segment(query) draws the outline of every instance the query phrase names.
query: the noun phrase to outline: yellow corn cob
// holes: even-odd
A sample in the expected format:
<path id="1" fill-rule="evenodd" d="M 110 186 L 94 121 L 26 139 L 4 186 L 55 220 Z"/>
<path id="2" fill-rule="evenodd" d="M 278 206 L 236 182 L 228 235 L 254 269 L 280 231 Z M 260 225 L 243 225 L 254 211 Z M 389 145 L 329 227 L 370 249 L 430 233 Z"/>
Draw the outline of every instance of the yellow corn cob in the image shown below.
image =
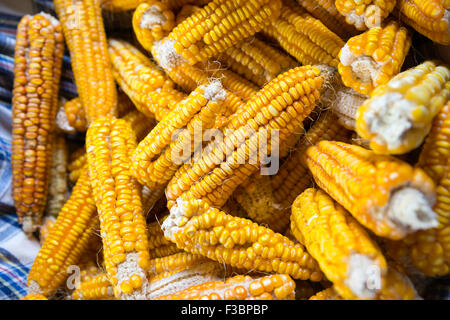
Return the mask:
<path id="1" fill-rule="evenodd" d="M 159 121 L 180 101 L 186 96 L 173 88 L 173 84 L 160 69 L 136 48 L 124 40 L 110 39 L 108 43 L 108 48 L 112 64 L 114 77 L 122 89 L 134 103 L 137 109 L 148 117 L 153 118 Z"/>
<path id="2" fill-rule="evenodd" d="M 254 34 L 270 23 L 278 17 L 281 5 L 281 0 L 270 1 L 266 0 L 252 0 L 243 2 L 235 0 L 214 0 L 175 27 L 161 43 L 159 47 L 164 49 L 160 53 L 164 55 L 164 59 L 157 60 L 165 60 L 168 64 L 173 66 L 186 60 L 191 66 L 200 61 L 205 61 L 217 55 L 237 43 L 241 40 Z"/>
<path id="3" fill-rule="evenodd" d="M 406 28 L 401 26 L 397 21 L 391 20 L 380 26 L 374 27 L 363 33 L 350 39 L 341 50 L 339 55 L 340 61 L 338 67 L 344 84 L 363 94 L 369 94 L 378 86 L 387 83 L 394 76 L 399 73 L 405 58 L 409 50 L 411 43 L 411 35 Z"/>
<path id="4" fill-rule="evenodd" d="M 404 162 L 390 156 L 378 155 L 371 151 L 358 146 L 334 141 L 322 141 L 317 144 L 307 148 L 305 155 L 305 160 L 317 184 L 346 209 L 363 225 L 379 236 L 397 240 L 414 231 L 431 228 L 437 225 L 436 215 L 432 209 L 436 197 L 434 184 L 422 169 L 414 168 Z"/>
<path id="5" fill-rule="evenodd" d="M 258 85 L 258 86 L 262 86 L 273 79 L 279 74 L 299 65 L 293 59 L 262 41 L 253 37 L 251 38 L 245 39 L 232 47 L 229 48 L 218 56 L 219 61 L 223 63 L 232 70 Z"/>
<path id="6" fill-rule="evenodd" d="M 116 89 L 108 55 L 106 39 L 101 12 L 101 0 L 54 0 L 55 10 L 62 25 L 66 42 L 69 49 L 75 81 L 81 102 L 85 110 L 88 124 L 98 117 L 107 116 L 117 116 L 117 96 Z"/>
<path id="7" fill-rule="evenodd" d="M 249 276 L 240 275 L 230 278 L 225 281 L 212 281 L 193 286 L 179 292 L 156 298 L 159 300 L 247 300 L 293 300 L 295 295 L 295 282 L 289 276 L 282 274 L 277 274 L 254 279 Z"/>
<path id="8" fill-rule="evenodd" d="M 317 281 L 321 281 L 322 275 L 315 261 L 309 255 L 301 244 L 295 244 L 285 237 L 246 219 L 231 216 L 215 208 L 210 207 L 205 201 L 190 198 L 183 194 L 171 209 L 169 217 L 162 223 L 162 228 L 166 237 L 188 252 L 205 256 L 213 260 L 239 268 L 252 269 L 260 271 L 285 273 L 297 279 Z"/>
<path id="9" fill-rule="evenodd" d="M 262 175 L 258 172 L 256 172 L 238 188 L 236 190 L 235 197 L 238 202 L 247 212 L 247 217 L 258 224 L 266 226 L 276 232 L 283 232 L 286 228 L 287 224 L 277 215 L 275 213 L 280 205 L 275 202 L 272 190 L 270 175 Z"/>
<path id="10" fill-rule="evenodd" d="M 46 297 L 40 294 L 29 294 L 20 299 L 21 300 L 49 300 Z"/>
<path id="11" fill-rule="evenodd" d="M 147 231 L 148 238 L 150 259 L 162 258 L 163 257 L 170 256 L 179 252 L 183 250 L 177 248 L 176 244 L 175 244 L 164 237 L 164 233 L 161 227 L 162 222 L 167 217 L 163 217 L 162 221 L 158 221 L 148 224 Z"/>
<path id="12" fill-rule="evenodd" d="M 325 26 L 338 35 L 342 38 L 346 39 L 358 33 L 357 31 L 354 26 L 349 24 L 345 21 L 345 17 L 339 13 L 335 6 L 335 1 L 331 0 L 295 0 L 313 16 L 321 21 Z"/>
<path id="13" fill-rule="evenodd" d="M 406 238 L 404 242 L 406 253 L 412 264 L 422 272 L 429 276 L 444 276 L 450 273 L 450 243 L 448 235 L 450 231 L 449 206 L 450 182 L 450 162 L 447 154 L 449 149 L 448 141 L 446 137 L 450 123 L 449 119 L 449 103 L 447 103 L 433 123 L 433 128 L 425 143 L 424 147 L 420 156 L 418 165 L 433 178 L 437 186 L 437 200 L 433 209 L 438 215 L 439 225 L 433 229 L 418 232 Z"/>
<path id="14" fill-rule="evenodd" d="M 431 130 L 426 139 L 419 157 L 417 165 L 425 171 L 434 181 L 437 184 L 445 177 L 448 171 L 448 160 L 450 157 L 450 146 L 448 142 L 450 139 L 450 102 L 447 102 L 434 119 L 431 128 Z"/>
<path id="15" fill-rule="evenodd" d="M 431 39 L 433 41 L 441 44 L 448 45 L 450 44 L 449 14 L 450 4 L 446 0 L 425 0 L 421 1 L 415 0 L 398 0 L 397 7 L 400 13 L 400 18 L 420 33 Z"/>
<path id="16" fill-rule="evenodd" d="M 50 172 L 47 203 L 45 211 L 46 216 L 51 216 L 56 218 L 62 208 L 63 207 L 67 197 L 68 189 L 66 177 L 67 171 L 67 148 L 65 138 L 63 135 L 55 135 L 53 138 L 53 151 Z"/>
<path id="17" fill-rule="evenodd" d="M 263 29 L 263 33 L 276 40 L 280 46 L 304 65 L 311 64 L 326 64 L 332 66 L 337 67 L 339 61 L 338 57 L 339 51 L 345 44 L 341 38 L 331 31 L 319 20 L 313 17 L 302 8 L 289 0 L 284 2 L 281 11 L 280 17 L 271 24 Z"/>
<path id="18" fill-rule="evenodd" d="M 271 214 L 277 219 L 278 223 L 283 225 L 285 230 L 289 223 L 290 208 L 296 197 L 306 189 L 312 185 L 313 179 L 307 167 L 302 158 L 307 147 L 315 144 L 321 140 L 327 140 L 331 139 L 345 142 L 349 132 L 340 126 L 335 116 L 329 112 L 323 112 L 312 126 L 301 139 L 297 148 L 281 166 L 276 175 L 272 177 L 271 182 L 274 200 L 278 204 L 278 208 Z"/>
<path id="19" fill-rule="evenodd" d="M 14 84 L 12 106 L 12 137 L 11 141 L 12 191 L 14 202 L 19 220 L 25 233 L 30 234 L 39 227 L 46 204 L 48 184 L 52 150 L 52 137 L 53 133 L 58 101 L 59 80 L 61 72 L 62 57 L 64 48 L 61 26 L 55 18 L 44 13 L 32 16 L 27 15 L 22 18 L 18 26 L 14 62 Z"/>
<path id="20" fill-rule="evenodd" d="M 396 0 L 370 0 L 363 2 L 352 0 L 336 0 L 335 3 L 336 9 L 346 18 L 346 22 L 355 26 L 359 30 L 366 30 L 364 29 L 380 26 L 383 21 L 390 13 L 394 8 L 396 4 Z"/>
<path id="21" fill-rule="evenodd" d="M 347 129 L 351 130 L 355 130 L 356 126 L 356 114 L 358 109 L 366 99 L 370 98 L 366 95 L 363 95 L 348 87 L 343 86 L 338 88 L 335 97 L 331 104 L 329 105 L 332 112 L 338 116 L 338 121 L 341 125 Z"/>
<path id="22" fill-rule="evenodd" d="M 129 298 L 140 298 L 144 295 L 142 291 L 147 279 L 145 271 L 148 267 L 149 259 L 149 248 L 145 221 L 142 210 L 141 195 L 141 188 L 130 172 L 131 155 L 136 147 L 136 138 L 130 125 L 125 120 L 103 117 L 93 122 L 87 131 L 86 140 L 86 146 L 90 179 L 93 191 L 93 195 L 99 214 L 105 264 L 108 277 L 113 284 L 116 297 Z"/>
<path id="23" fill-rule="evenodd" d="M 356 132 L 363 138 L 370 140 L 370 147 L 377 153 L 403 154 L 410 151 L 420 145 L 430 130 L 433 119 L 450 97 L 450 70 L 444 65 L 431 61 L 427 61 L 415 67 L 401 73 L 394 77 L 387 83 L 378 87 L 371 93 L 370 98 L 361 105 L 356 114 Z"/>
<path id="24" fill-rule="evenodd" d="M 51 228 L 32 266 L 28 276 L 28 289 L 29 293 L 40 293 L 48 297 L 50 296 L 62 285 L 69 274 L 67 273 L 69 266 L 77 264 L 81 257 L 89 246 L 89 242 L 95 237 L 98 222 L 95 203 L 92 197 L 92 192 L 89 181 L 89 175 L 86 169 L 77 181 L 70 197 L 61 210 L 54 225 Z"/>
<path id="25" fill-rule="evenodd" d="M 385 285 L 381 289 L 377 300 L 417 300 L 421 299 L 418 295 L 408 277 L 397 270 L 389 266 L 386 276 Z M 343 300 L 342 295 L 341 297 L 335 288 L 336 287 L 332 287 L 319 292 L 308 300 Z"/>
<path id="26" fill-rule="evenodd" d="M 331 287 L 317 293 L 308 299 L 311 300 L 343 300 L 343 299 L 336 291 L 333 287 Z"/>
<path id="27" fill-rule="evenodd" d="M 222 87 L 221 82 L 217 80 L 206 86 L 200 86 L 190 94 L 187 98 L 183 100 L 160 122 L 156 126 L 144 140 L 140 142 L 133 155 L 131 171 L 138 181 L 152 190 L 157 190 L 165 187 L 181 164 L 189 159 L 192 153 L 201 146 L 193 144 L 195 130 L 208 129 L 214 125 L 215 120 L 215 116 L 219 111 L 226 94 Z M 185 129 L 176 140 L 173 139 L 176 130 Z"/>
<path id="28" fill-rule="evenodd" d="M 337 292 L 346 299 L 354 299 L 358 298 L 369 299 L 375 298 L 381 288 L 387 269 L 386 262 L 379 248 L 371 239 L 365 230 L 337 203 L 321 190 L 309 188 L 297 197 L 292 206 L 291 229 L 296 238 L 305 245 L 308 251 L 318 262 L 321 269 L 330 281 L 332 281 Z"/>
<path id="29" fill-rule="evenodd" d="M 287 137 L 300 128 L 302 120 L 315 108 L 315 102 L 319 99 L 325 77 L 319 68 L 307 66 L 305 67 L 298 67 L 280 75 L 268 84 L 247 102 L 244 109 L 235 113 L 229 127 L 232 131 L 224 136 L 223 143 L 211 143 L 205 148 L 201 158 L 190 167 L 181 168 L 182 172 L 169 183 L 166 189 L 166 195 L 169 201 L 173 201 L 186 190 L 195 198 L 203 199 L 212 205 L 220 207 L 224 204 L 236 187 L 259 168 L 249 162 L 250 152 L 262 137 L 262 129 L 268 129 L 270 135 L 272 129 L 279 129 L 279 140 L 273 148 L 282 146 Z M 260 164 L 261 151 L 256 160 L 256 165 Z M 270 154 L 272 148 L 268 142 L 267 150 Z M 239 165 L 244 159 L 245 163 Z"/>

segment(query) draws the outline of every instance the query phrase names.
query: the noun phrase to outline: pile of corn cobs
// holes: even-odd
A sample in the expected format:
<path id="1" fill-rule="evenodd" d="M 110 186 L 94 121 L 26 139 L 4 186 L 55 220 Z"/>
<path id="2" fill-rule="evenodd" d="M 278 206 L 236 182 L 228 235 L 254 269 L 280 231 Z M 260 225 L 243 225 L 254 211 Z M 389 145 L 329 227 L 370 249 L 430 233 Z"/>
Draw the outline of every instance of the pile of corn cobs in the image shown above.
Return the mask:
<path id="1" fill-rule="evenodd" d="M 450 273 L 450 68 L 440 61 L 423 59 L 405 67 L 417 39 L 450 45 L 449 1 L 429 0 L 366 1 L 363 5 L 352 0 L 160 0 L 54 0 L 56 17 L 44 13 L 23 17 L 17 32 L 13 105 L 13 190 L 16 209 L 25 233 L 39 235 L 42 246 L 28 276 L 29 299 L 420 299 L 421 283 L 430 278 Z M 79 97 L 64 102 L 57 95 L 64 47 L 68 48 Z M 109 16 L 127 14 L 132 31 L 116 34 L 106 33 L 101 11 Z M 68 154 L 65 135 L 86 131 L 85 146 Z M 67 170 L 74 186 L 67 200 Z M 77 272 L 76 284 L 67 281 L 71 271 Z"/>

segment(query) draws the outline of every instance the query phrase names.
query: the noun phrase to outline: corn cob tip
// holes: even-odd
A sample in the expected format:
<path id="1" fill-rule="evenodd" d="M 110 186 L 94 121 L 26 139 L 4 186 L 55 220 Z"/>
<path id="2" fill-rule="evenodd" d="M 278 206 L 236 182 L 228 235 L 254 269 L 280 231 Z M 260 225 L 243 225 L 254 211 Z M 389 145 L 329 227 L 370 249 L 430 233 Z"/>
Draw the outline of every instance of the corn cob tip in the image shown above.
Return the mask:
<path id="1" fill-rule="evenodd" d="M 186 61 L 181 55 L 176 52 L 174 47 L 175 43 L 175 40 L 164 39 L 164 40 L 155 42 L 153 46 L 153 50 L 155 58 L 158 62 L 161 67 L 165 70 L 170 70 L 175 67 L 184 63 L 186 63 Z"/>
<path id="2" fill-rule="evenodd" d="M 345 66 L 350 66 L 353 78 L 364 84 L 375 84 L 377 78 L 380 71 L 381 65 L 375 61 L 372 57 L 364 55 L 355 56 L 351 51 L 347 43 L 341 50 L 339 56 L 341 64 Z"/>
<path id="3" fill-rule="evenodd" d="M 391 218 L 393 222 L 398 224 L 402 227 L 414 231 L 437 227 L 439 223 L 437 219 L 437 214 L 432 209 L 432 205 L 422 192 L 414 188 L 408 187 L 403 187 L 393 192 L 393 193 L 387 207 L 387 215 Z"/>
<path id="4" fill-rule="evenodd" d="M 44 17 L 45 18 L 55 27 L 61 25 L 58 19 L 57 19 L 53 16 L 52 15 L 42 11 L 38 13 L 39 15 Z"/>
<path id="5" fill-rule="evenodd" d="M 357 253 L 350 254 L 348 261 L 347 278 L 344 282 L 356 296 L 365 299 L 374 299 L 381 288 L 381 278 L 380 269 L 378 263 L 365 255 Z"/>
<path id="6" fill-rule="evenodd" d="M 210 101 L 219 102 L 224 101 L 227 95 L 227 94 L 224 88 L 223 87 L 222 82 L 218 79 L 212 79 L 204 88 L 204 92 L 203 94 L 206 99 Z"/>
<path id="7" fill-rule="evenodd" d="M 359 118 L 365 122 L 368 131 L 374 136 L 372 140 L 381 145 L 386 145 L 387 150 L 391 153 L 397 153 L 393 150 L 403 150 L 401 148 L 404 143 L 405 138 L 409 132 L 414 132 L 414 120 L 409 116 L 419 107 L 415 102 L 404 99 L 402 94 L 397 92 L 390 92 L 378 97 L 373 97 L 369 109 L 363 113 L 361 107 L 356 113 L 357 123 Z M 416 148 L 422 141 L 421 139 L 417 139 Z M 428 131 L 429 128 L 424 128 L 420 131 Z"/>
<path id="8" fill-rule="evenodd" d="M 174 235 L 177 231 L 182 229 L 183 222 L 182 220 L 185 215 L 185 209 L 188 201 L 184 200 L 180 197 L 178 197 L 175 202 L 175 203 L 170 209 L 170 213 L 168 217 L 164 221 L 161 226 L 161 228 L 164 232 L 164 236 L 170 240 L 174 241 Z"/>

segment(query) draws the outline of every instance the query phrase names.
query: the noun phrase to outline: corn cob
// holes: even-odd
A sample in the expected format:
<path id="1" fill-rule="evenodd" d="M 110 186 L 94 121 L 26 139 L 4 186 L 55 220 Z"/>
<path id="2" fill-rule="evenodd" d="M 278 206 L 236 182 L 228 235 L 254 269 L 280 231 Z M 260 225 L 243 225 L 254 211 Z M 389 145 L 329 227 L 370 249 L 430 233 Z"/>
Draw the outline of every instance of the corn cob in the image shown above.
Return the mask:
<path id="1" fill-rule="evenodd" d="M 166 195 L 169 201 L 168 206 L 184 191 L 188 191 L 195 198 L 200 198 L 215 206 L 222 206 L 240 183 L 257 170 L 261 160 L 261 149 L 265 150 L 264 145 L 269 153 L 281 145 L 294 132 L 302 127 L 301 121 L 313 110 L 322 90 L 326 71 L 322 72 L 321 68 L 306 66 L 293 69 L 279 76 L 268 84 L 251 99 L 240 112 L 236 112 L 227 127 L 234 130 L 228 134 L 224 135 L 223 143 L 213 142 L 205 148 L 201 158 L 190 167 L 182 167 L 180 174 L 175 176 L 166 188 Z M 279 141 L 273 146 L 261 140 L 268 138 L 263 136 L 265 128 L 271 136 L 273 129 L 279 129 Z M 258 140 L 262 144 L 258 155 L 254 154 Z M 255 164 L 250 163 L 249 159 L 255 155 Z"/>
<path id="2" fill-rule="evenodd" d="M 141 299 L 145 294 L 143 290 L 147 281 L 145 271 L 148 267 L 149 259 L 149 246 L 146 231 L 146 225 L 142 210 L 141 195 L 141 188 L 130 172 L 131 154 L 136 147 L 136 137 L 130 125 L 125 120 L 105 117 L 99 119 L 92 123 L 87 132 L 86 139 L 86 146 L 90 179 L 93 191 L 93 195 L 99 214 L 105 264 L 107 274 L 114 287 L 114 296 L 129 299 Z"/>
<path id="3" fill-rule="evenodd" d="M 437 200 L 433 209 L 438 215 L 439 224 L 436 228 L 415 233 L 404 240 L 404 244 L 406 252 L 411 263 L 422 272 L 429 276 L 444 276 L 450 273 L 450 243 L 448 235 L 450 229 L 449 210 L 450 176 L 450 163 L 449 158 L 446 154 L 449 148 L 446 136 L 449 126 L 449 102 L 435 119 L 433 129 L 427 139 L 419 159 L 418 166 L 431 175 L 437 186 Z"/>
<path id="4" fill-rule="evenodd" d="M 84 170 L 77 182 L 70 197 L 61 210 L 54 225 L 50 229 L 49 233 L 44 242 L 32 266 L 28 276 L 28 289 L 29 293 L 39 293 L 49 297 L 61 286 L 69 275 L 67 272 L 69 266 L 77 264 L 81 257 L 85 252 L 88 247 L 90 241 L 94 238 L 98 222 L 95 203 L 91 195 L 92 191 L 90 186 L 88 170 Z"/>
<path id="5" fill-rule="evenodd" d="M 21 300 L 49 300 L 46 297 L 40 294 L 29 294 L 20 299 Z"/>
<path id="6" fill-rule="evenodd" d="M 185 97 L 182 93 L 173 88 L 173 84 L 160 69 L 136 48 L 124 40 L 110 39 L 108 43 L 108 48 L 112 64 L 114 77 L 122 89 L 134 103 L 137 109 L 148 117 L 153 118 L 159 121 L 180 101 Z"/>
<path id="7" fill-rule="evenodd" d="M 53 151 L 50 171 L 48 193 L 48 199 L 45 211 L 46 215 L 49 216 L 57 217 L 65 202 L 67 197 L 68 189 L 66 178 L 67 162 L 67 148 L 65 138 L 63 135 L 55 135 L 53 139 Z"/>
<path id="8" fill-rule="evenodd" d="M 240 275 L 230 278 L 225 281 L 212 281 L 190 287 L 182 291 L 157 298 L 160 300 L 246 300 L 293 300 L 295 295 L 295 282 L 289 276 L 281 274 L 278 274 L 254 279 L 249 276 Z"/>
<path id="9" fill-rule="evenodd" d="M 397 240 L 414 231 L 431 228 L 437 225 L 436 213 L 431 209 L 436 197 L 434 184 L 424 171 L 392 157 L 383 155 L 377 155 L 372 151 L 357 146 L 335 141 L 322 141 L 317 144 L 307 148 L 305 155 L 305 160 L 317 184 L 346 209 L 363 225 L 379 236 Z"/>
<path id="10" fill-rule="evenodd" d="M 341 38 L 331 31 L 319 20 L 313 17 L 309 14 L 301 7 L 293 3 L 290 1 L 284 1 L 280 17 L 271 24 L 263 29 L 263 33 L 277 41 L 281 47 L 294 57 L 301 63 L 305 65 L 310 64 L 326 64 L 332 66 L 337 67 L 339 61 L 338 57 L 339 51 L 345 44 Z"/>
<path id="11" fill-rule="evenodd" d="M 335 3 L 336 8 L 341 14 L 345 16 L 347 24 L 353 24 L 357 30 L 364 30 L 368 28 L 378 27 L 394 8 L 396 4 L 396 0 L 388 0 L 384 1 L 376 0 L 370 0 L 362 2 L 351 0 L 336 0 Z"/>
<path id="12" fill-rule="evenodd" d="M 253 37 L 244 40 L 226 50 L 218 56 L 219 61 L 232 70 L 261 87 L 281 73 L 299 65 L 293 59 L 273 47 L 258 39 Z"/>
<path id="13" fill-rule="evenodd" d="M 312 16 L 319 20 L 329 29 L 341 37 L 341 38 L 346 39 L 357 34 L 357 30 L 355 29 L 353 25 L 349 24 L 345 21 L 345 17 L 339 13 L 335 6 L 335 1 L 329 0 L 296 0 L 296 2 L 309 12 Z"/>
<path id="14" fill-rule="evenodd" d="M 450 141 L 450 102 L 447 102 L 434 119 L 431 128 L 431 130 L 426 139 L 418 160 L 417 166 L 423 169 L 434 181 L 437 184 L 445 177 L 448 171 L 448 158 L 450 158 L 450 146 L 447 141 Z"/>
<path id="15" fill-rule="evenodd" d="M 252 269 L 267 272 L 274 272 L 285 273 L 297 279 L 317 281 L 321 281 L 322 275 L 316 263 L 309 255 L 301 244 L 295 244 L 285 237 L 246 219 L 231 216 L 215 208 L 210 207 L 205 201 L 189 198 L 184 193 L 171 209 L 169 217 L 162 223 L 162 228 L 166 237 L 188 252 L 205 256 L 213 260 L 239 268 Z"/>
<path id="16" fill-rule="evenodd" d="M 338 67 L 344 84 L 363 94 L 369 94 L 378 86 L 387 83 L 394 76 L 399 73 L 405 58 L 409 50 L 411 43 L 411 35 L 406 28 L 401 26 L 397 21 L 391 20 L 380 26 L 374 27 L 363 33 L 350 39 L 341 50 L 339 55 L 340 61 Z"/>
<path id="17" fill-rule="evenodd" d="M 176 244 L 175 244 L 164 237 L 164 233 L 161 227 L 161 223 L 167 217 L 163 217 L 162 221 L 156 221 L 148 224 L 147 231 L 148 238 L 150 259 L 155 259 L 173 255 L 182 251 L 182 250 L 177 248 Z"/>
<path id="18" fill-rule="evenodd" d="M 58 101 L 57 114 L 56 113 L 55 123 L 56 131 L 57 131 L 69 134 L 75 134 L 77 130 L 69 124 L 69 121 L 66 114 L 65 110 L 65 106 L 68 101 L 64 97 L 60 97 Z"/>
<path id="19" fill-rule="evenodd" d="M 386 262 L 378 246 L 372 241 L 366 232 L 340 205 L 336 203 L 324 192 L 320 190 L 309 188 L 297 197 L 292 206 L 291 229 L 296 238 L 305 245 L 309 252 L 318 262 L 321 269 L 330 281 L 334 282 L 334 287 L 341 296 L 347 299 L 372 299 L 376 297 L 380 289 L 386 273 Z"/>
<path id="20" fill-rule="evenodd" d="M 281 208 L 289 208 L 297 196 L 310 186 L 313 180 L 305 163 L 302 158 L 307 147 L 315 144 L 322 140 L 330 140 L 345 141 L 348 135 L 348 131 L 342 128 L 337 121 L 336 116 L 329 112 L 323 112 L 312 126 L 301 139 L 297 146 L 299 146 L 281 166 L 276 175 L 272 177 L 271 182 L 275 201 L 281 205 Z"/>
<path id="21" fill-rule="evenodd" d="M 370 98 L 361 105 L 356 114 L 356 132 L 363 138 L 370 140 L 370 146 L 375 152 L 380 153 L 402 154 L 412 150 L 420 145 L 430 130 L 433 119 L 450 97 L 450 70 L 445 66 L 433 61 L 427 61 L 417 66 L 403 72 L 394 77 L 387 83 L 378 87 L 371 93 Z"/>
<path id="22" fill-rule="evenodd" d="M 433 41 L 445 45 L 450 45 L 449 13 L 450 5 L 447 1 L 441 0 L 426 0 L 422 1 L 414 0 L 398 0 L 397 6 L 401 19 L 415 29 L 415 30 L 429 38 Z"/>
<path id="23" fill-rule="evenodd" d="M 184 21 L 187 18 L 193 14 L 201 9 L 201 7 L 193 5 L 187 4 L 183 6 L 177 14 L 175 20 L 175 25 L 177 25 Z"/>
<path id="24" fill-rule="evenodd" d="M 68 46 L 71 58 L 75 81 L 82 104 L 89 124 L 98 117 L 107 116 L 117 116 L 117 94 L 109 60 L 108 55 L 106 39 L 101 12 L 101 0 L 54 0 L 55 10 L 62 25 L 66 42 Z"/>
<path id="25" fill-rule="evenodd" d="M 233 0 L 213 0 L 199 11 L 195 13 L 174 28 L 162 42 L 159 46 L 161 50 L 160 53 L 165 56 L 158 59 L 167 61 L 169 65 L 173 66 L 184 61 L 192 65 L 200 61 L 205 61 L 217 55 L 237 43 L 241 40 L 254 34 L 270 23 L 278 17 L 282 1 L 254 0 L 244 2 Z"/>
<path id="26" fill-rule="evenodd" d="M 52 138 L 57 108 L 59 84 L 64 46 L 60 23 L 56 19 L 49 15 L 43 13 L 32 16 L 27 15 L 22 18 L 18 26 L 14 63 L 14 84 L 12 106 L 12 137 L 11 142 L 12 190 L 14 202 L 19 220 L 25 233 L 30 234 L 40 225 L 47 198 L 47 192 L 52 150 Z"/>
<path id="27" fill-rule="evenodd" d="M 187 161 L 193 152 L 201 146 L 192 143 L 194 137 L 195 131 L 204 128 L 209 129 L 214 125 L 215 119 L 215 115 L 218 113 L 226 94 L 222 87 L 221 82 L 217 80 L 206 86 L 200 86 L 190 94 L 187 98 L 183 100 L 160 122 L 156 126 L 144 140 L 140 142 L 133 155 L 131 171 L 138 181 L 152 190 L 157 190 L 163 188 L 175 173 L 178 168 L 183 162 Z M 186 128 L 175 141 L 173 138 L 176 131 L 185 128 Z"/>

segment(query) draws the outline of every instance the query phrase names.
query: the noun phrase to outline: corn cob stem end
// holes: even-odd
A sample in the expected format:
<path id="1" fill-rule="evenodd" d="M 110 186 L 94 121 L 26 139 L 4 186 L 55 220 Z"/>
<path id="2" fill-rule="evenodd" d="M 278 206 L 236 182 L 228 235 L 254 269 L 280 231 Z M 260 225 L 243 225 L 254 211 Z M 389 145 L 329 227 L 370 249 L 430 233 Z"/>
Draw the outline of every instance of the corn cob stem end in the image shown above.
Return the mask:
<path id="1" fill-rule="evenodd" d="M 378 78 L 380 70 L 382 65 L 374 60 L 372 57 L 364 55 L 356 56 L 352 54 L 347 44 L 341 49 L 340 57 L 340 61 L 342 65 L 351 67 L 352 73 L 353 78 L 358 80 L 358 82 L 365 84 L 372 84 L 376 87 L 376 79 Z"/>
<path id="2" fill-rule="evenodd" d="M 161 67 L 165 70 L 170 70 L 175 67 L 184 63 L 187 61 L 179 54 L 175 51 L 174 45 L 176 40 L 163 39 L 162 41 L 155 41 L 153 46 L 156 60 L 158 61 Z"/>
<path id="3" fill-rule="evenodd" d="M 349 256 L 348 262 L 347 277 L 345 282 L 348 287 L 358 297 L 366 299 L 371 299 L 376 297 L 377 293 L 381 288 L 381 275 L 379 271 L 380 269 L 376 262 L 365 255 L 354 253 Z"/>
<path id="4" fill-rule="evenodd" d="M 438 226 L 438 222 L 436 213 L 432 209 L 431 205 L 427 198 L 417 189 L 409 187 L 404 187 L 395 191 L 394 191 L 387 207 L 387 214 L 391 219 L 392 221 L 408 231 L 417 231 L 417 230 L 433 228 Z"/>
<path id="5" fill-rule="evenodd" d="M 374 140 L 382 145 L 386 144 L 389 150 L 394 150 L 400 147 L 404 142 L 405 137 L 410 131 L 414 130 L 413 125 L 413 119 L 408 118 L 417 107 L 411 102 L 404 99 L 401 93 L 387 93 L 379 97 L 373 99 L 369 110 L 362 115 L 359 115 L 359 109 L 355 118 L 363 117 L 369 131 L 375 135 Z M 421 142 L 422 140 L 416 140 Z"/>
<path id="6" fill-rule="evenodd" d="M 143 14 L 140 23 L 140 27 L 144 29 L 152 29 L 158 26 L 161 26 L 167 23 L 167 19 L 162 13 L 159 6 L 155 5 L 151 5 Z"/>

